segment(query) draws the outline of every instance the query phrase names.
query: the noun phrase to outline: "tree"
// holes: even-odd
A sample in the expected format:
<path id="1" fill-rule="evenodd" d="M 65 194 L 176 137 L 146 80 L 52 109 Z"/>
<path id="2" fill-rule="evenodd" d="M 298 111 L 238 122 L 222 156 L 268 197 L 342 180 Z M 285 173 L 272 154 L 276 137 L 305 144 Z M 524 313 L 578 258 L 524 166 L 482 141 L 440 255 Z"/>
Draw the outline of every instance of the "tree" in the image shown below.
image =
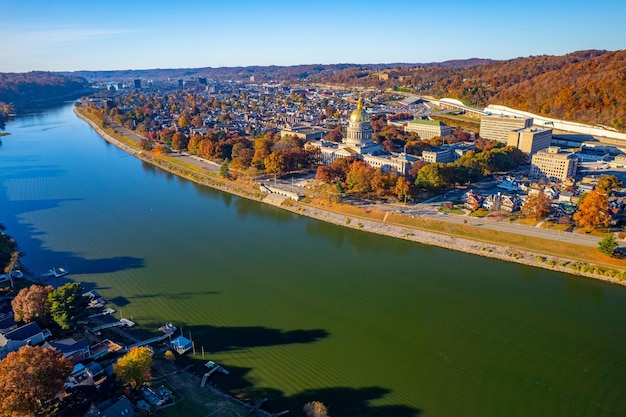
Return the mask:
<path id="1" fill-rule="evenodd" d="M 86 316 L 86 309 L 89 303 L 88 298 L 83 296 L 84 290 L 82 286 L 78 282 L 74 282 L 63 285 L 49 294 L 50 308 L 51 315 L 54 321 L 63 329 L 69 329 L 75 327 L 78 321 Z"/>
<path id="2" fill-rule="evenodd" d="M 230 178 L 230 173 L 229 168 L 230 162 L 227 158 L 222 164 L 220 167 L 219 174 L 222 177 L 228 179 Z"/>
<path id="3" fill-rule="evenodd" d="M 397 180 L 394 191 L 396 195 L 399 200 L 404 200 L 404 202 L 406 202 L 406 198 L 411 195 L 410 194 L 410 183 L 404 176 L 400 176 Z"/>
<path id="4" fill-rule="evenodd" d="M 607 195 L 597 189 L 582 196 L 579 205 L 578 210 L 574 213 L 573 218 L 577 226 L 589 230 L 594 229 L 600 226 L 607 227 L 609 226 L 611 220 L 611 216 L 608 210 L 608 199 Z"/>
<path id="5" fill-rule="evenodd" d="M 134 347 L 125 355 L 118 359 L 117 363 L 113 365 L 113 369 L 119 379 L 133 388 L 138 388 L 142 386 L 145 381 L 149 379 L 150 375 L 150 369 L 152 362 L 152 356 L 149 348 L 144 346 L 142 347 Z"/>
<path id="6" fill-rule="evenodd" d="M 21 289 L 11 303 L 16 321 L 30 322 L 37 319 L 46 320 L 50 315 L 50 307 L 49 294 L 53 292 L 54 288 L 50 286 L 31 285 L 30 287 Z"/>
<path id="7" fill-rule="evenodd" d="M 328 417 L 328 410 L 326 406 L 322 402 L 316 401 L 312 401 L 304 405 L 303 410 L 307 417 Z"/>
<path id="8" fill-rule="evenodd" d="M 523 215 L 527 217 L 534 218 L 535 220 L 539 220 L 549 215 L 552 210 L 550 198 L 542 191 L 536 194 L 529 195 L 525 203 L 521 209 Z"/>
<path id="9" fill-rule="evenodd" d="M 64 384 L 72 373 L 73 363 L 64 357 L 60 351 L 55 349 L 46 349 L 36 346 L 23 346 L 16 352 L 9 353 L 7 357 L 0 362 L 0 416 L 19 416 L 41 414 L 45 411 L 45 406 L 57 396 L 64 388 Z"/>
<path id="10" fill-rule="evenodd" d="M 609 195 L 612 191 L 616 189 L 621 188 L 623 182 L 618 179 L 615 175 L 607 175 L 601 177 L 598 182 L 595 188 L 605 194 Z"/>
<path id="11" fill-rule="evenodd" d="M 270 174 L 281 175 L 285 172 L 286 168 L 286 162 L 284 153 L 280 151 L 275 151 L 268 155 L 263 161 L 266 172 Z"/>
<path id="12" fill-rule="evenodd" d="M 421 168 L 418 173 L 415 183 L 417 187 L 430 190 L 441 189 L 450 184 L 450 175 L 451 171 L 447 165 L 442 163 L 432 163 Z"/>
<path id="13" fill-rule="evenodd" d="M 602 240 L 598 243 L 598 250 L 602 253 L 608 256 L 613 256 L 619 245 L 618 244 L 613 233 L 607 233 Z"/>

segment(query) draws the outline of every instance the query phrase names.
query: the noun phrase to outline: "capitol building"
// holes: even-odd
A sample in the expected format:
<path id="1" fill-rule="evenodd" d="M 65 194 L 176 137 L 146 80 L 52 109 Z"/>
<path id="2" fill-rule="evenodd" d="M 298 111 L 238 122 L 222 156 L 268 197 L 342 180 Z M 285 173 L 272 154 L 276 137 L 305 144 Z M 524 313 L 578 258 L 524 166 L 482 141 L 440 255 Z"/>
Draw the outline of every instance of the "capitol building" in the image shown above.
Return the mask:
<path id="1" fill-rule="evenodd" d="M 317 141 L 309 142 L 308 146 L 314 147 L 319 149 L 321 153 L 321 161 L 324 165 L 328 165 L 337 159 L 352 156 L 354 156 L 362 160 L 370 166 L 379 168 L 384 172 L 394 172 L 405 175 L 410 168 L 412 162 L 415 158 L 404 153 L 400 154 L 396 154 L 385 152 L 380 144 L 372 142 L 372 129 L 369 116 L 363 107 L 362 98 L 359 98 L 356 110 L 353 111 L 349 119 L 346 138 L 342 139 L 342 143 L 329 142 L 321 140 Z"/>

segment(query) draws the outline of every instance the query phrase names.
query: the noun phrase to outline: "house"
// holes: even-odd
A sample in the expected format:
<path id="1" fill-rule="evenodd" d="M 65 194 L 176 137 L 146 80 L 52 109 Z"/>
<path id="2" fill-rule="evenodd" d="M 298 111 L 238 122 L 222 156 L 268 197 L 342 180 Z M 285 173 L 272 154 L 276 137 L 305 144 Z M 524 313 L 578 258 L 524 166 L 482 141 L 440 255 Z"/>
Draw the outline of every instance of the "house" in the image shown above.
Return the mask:
<path id="1" fill-rule="evenodd" d="M 36 322 L 32 322 L 4 334 L 0 334 L 0 358 L 5 357 L 8 353 L 16 351 L 21 347 L 25 345 L 37 345 L 43 343 L 49 337 L 51 337 L 51 332 L 47 329 L 41 329 Z"/>
<path id="2" fill-rule="evenodd" d="M 87 386 L 92 385 L 97 386 L 106 380 L 107 376 L 102 367 L 98 362 L 92 362 L 86 365 L 80 364 L 75 365 L 71 375 L 65 387 Z"/>
<path id="3" fill-rule="evenodd" d="M 553 200 L 558 198 L 560 194 L 560 190 L 553 186 L 548 186 L 543 189 L 544 194 L 550 198 L 550 200 Z"/>
<path id="4" fill-rule="evenodd" d="M 484 199 L 482 203 L 482 207 L 486 209 L 491 211 L 495 211 L 500 210 L 501 206 L 501 198 L 499 193 L 497 194 L 492 194 L 488 196 Z"/>
<path id="5" fill-rule="evenodd" d="M 43 346 L 45 348 L 54 348 L 62 352 L 63 356 L 71 360 L 75 363 L 78 363 L 86 359 L 91 357 L 89 347 L 89 343 L 85 338 L 78 340 L 71 338 L 67 338 L 49 342 L 45 342 Z"/>
<path id="6" fill-rule="evenodd" d="M 88 411 L 83 417 L 134 417 L 135 415 L 134 409 L 132 404 L 128 398 L 123 396 L 115 402 L 111 404 L 111 402 L 107 401 L 97 407 L 92 404 Z"/>
<path id="7" fill-rule="evenodd" d="M 17 324 L 14 319 L 14 316 L 12 312 L 9 313 L 2 318 L 0 320 L 0 334 L 5 334 L 17 328 Z"/>
<path id="8" fill-rule="evenodd" d="M 500 182 L 497 186 L 498 188 L 502 188 L 507 190 L 510 191 L 519 191 L 520 189 L 520 183 L 519 185 L 515 178 L 508 176 Z"/>
<path id="9" fill-rule="evenodd" d="M 472 190 L 471 190 L 466 193 L 466 196 L 465 207 L 471 210 L 476 210 L 482 206 L 484 199 L 484 198 L 477 193 Z"/>
<path id="10" fill-rule="evenodd" d="M 522 206 L 522 202 L 521 198 L 517 195 L 505 195 L 507 194 L 501 196 L 501 210 L 511 213 L 520 210 L 521 206 Z"/>

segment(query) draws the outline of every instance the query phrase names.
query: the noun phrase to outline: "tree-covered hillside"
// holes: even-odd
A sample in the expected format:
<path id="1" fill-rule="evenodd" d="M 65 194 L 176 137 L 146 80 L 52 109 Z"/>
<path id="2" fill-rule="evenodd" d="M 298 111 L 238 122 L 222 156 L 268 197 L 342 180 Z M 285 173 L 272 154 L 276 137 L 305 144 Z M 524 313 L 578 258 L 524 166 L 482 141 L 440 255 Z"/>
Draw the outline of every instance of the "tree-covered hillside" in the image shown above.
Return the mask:
<path id="1" fill-rule="evenodd" d="M 26 73 L 0 73 L 0 108 L 3 103 L 10 104 L 18 111 L 26 107 L 32 106 L 44 102 L 49 102 L 56 99 L 71 98 L 89 90 L 89 84 L 84 78 L 75 76 L 68 76 L 58 73 L 34 71 Z"/>

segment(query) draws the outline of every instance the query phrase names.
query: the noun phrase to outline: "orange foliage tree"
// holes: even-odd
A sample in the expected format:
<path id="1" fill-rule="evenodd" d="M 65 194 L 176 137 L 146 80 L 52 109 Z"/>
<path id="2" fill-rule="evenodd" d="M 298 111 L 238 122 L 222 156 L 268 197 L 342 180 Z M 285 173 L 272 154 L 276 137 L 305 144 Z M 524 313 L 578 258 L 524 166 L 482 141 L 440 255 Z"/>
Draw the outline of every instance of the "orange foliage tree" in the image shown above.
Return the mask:
<path id="1" fill-rule="evenodd" d="M 18 321 L 30 322 L 39 319 L 46 320 L 50 315 L 50 307 L 49 294 L 53 292 L 54 288 L 50 286 L 31 285 L 31 286 L 20 290 L 16 297 L 10 302 L 14 313 L 15 320 Z"/>
<path id="2" fill-rule="evenodd" d="M 63 391 L 64 385 L 73 370 L 73 362 L 63 357 L 61 352 L 55 349 L 46 349 L 36 346 L 23 346 L 16 352 L 9 353 L 0 363 L 0 416 L 43 415 L 50 401 L 54 400 L 57 394 Z"/>
<path id="3" fill-rule="evenodd" d="M 608 227 L 612 218 L 608 209 L 608 198 L 606 194 L 597 189 L 591 191 L 583 196 L 582 200 L 579 204 L 578 211 L 574 214 L 573 219 L 578 227 L 581 227 L 590 230 L 597 228 L 601 226 Z"/>

